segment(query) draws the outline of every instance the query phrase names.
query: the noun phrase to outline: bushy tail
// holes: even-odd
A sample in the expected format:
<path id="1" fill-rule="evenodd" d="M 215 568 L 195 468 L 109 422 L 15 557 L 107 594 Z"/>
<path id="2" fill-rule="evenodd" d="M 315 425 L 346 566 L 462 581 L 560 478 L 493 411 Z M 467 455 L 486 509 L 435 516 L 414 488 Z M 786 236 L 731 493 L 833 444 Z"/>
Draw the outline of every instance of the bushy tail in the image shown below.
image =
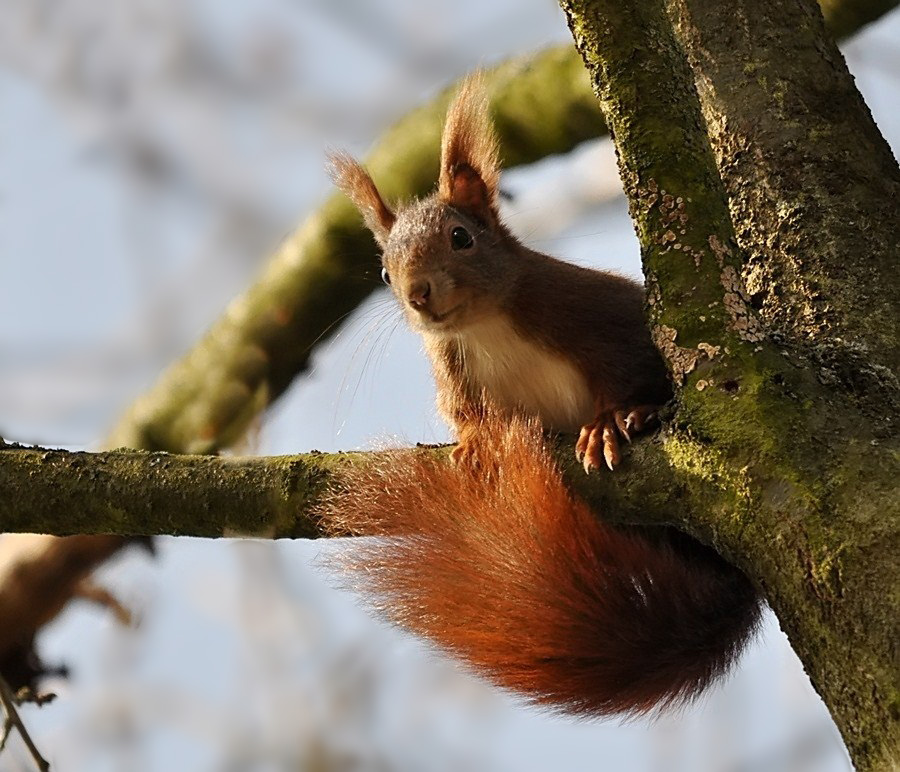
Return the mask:
<path id="1" fill-rule="evenodd" d="M 496 683 L 541 704 L 584 715 L 637 714 L 690 700 L 733 664 L 758 625 L 761 601 L 745 576 L 703 545 L 671 529 L 626 529 L 605 525 L 567 490 L 537 427 L 520 422 L 501 423 L 495 419 L 478 435 L 484 461 L 475 469 L 456 469 L 421 452 L 397 451 L 379 466 L 349 469 L 343 487 L 324 504 L 322 515 L 333 532 L 381 537 L 351 548 L 343 562 L 375 605 L 394 621 L 459 656 Z"/>

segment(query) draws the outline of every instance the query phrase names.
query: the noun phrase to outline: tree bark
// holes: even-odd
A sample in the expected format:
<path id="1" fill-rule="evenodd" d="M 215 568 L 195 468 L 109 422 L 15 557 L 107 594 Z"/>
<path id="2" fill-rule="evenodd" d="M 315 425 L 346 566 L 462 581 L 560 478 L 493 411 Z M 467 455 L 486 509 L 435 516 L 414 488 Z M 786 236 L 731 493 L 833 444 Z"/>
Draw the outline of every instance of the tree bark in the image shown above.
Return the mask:
<path id="1" fill-rule="evenodd" d="M 739 0 L 726 6 L 714 0 L 667 0 L 694 73 L 706 123 L 737 228 L 738 241 L 748 257 L 744 272 L 751 300 L 771 330 L 800 347 L 860 396 L 891 397 L 896 391 L 900 351 L 900 319 L 896 305 L 900 284 L 896 269 L 900 255 L 900 170 L 860 95 L 838 49 L 825 30 L 818 6 L 811 0 Z M 882 421 L 900 408 L 896 402 L 888 412 L 878 404 L 872 418 Z"/>
<path id="2" fill-rule="evenodd" d="M 316 452 L 276 457 L 223 457 L 126 450 L 91 453 L 0 444 L 0 532 L 70 535 L 135 536 L 175 535 L 210 538 L 244 536 L 264 538 L 317 538 L 323 535 L 313 513 L 320 496 L 336 479 L 345 464 L 383 464 L 393 451 L 324 453 Z M 681 485 L 661 449 L 660 443 L 644 438 L 631 447 L 616 475 L 585 475 L 571 451 L 574 437 L 551 438 L 557 461 L 582 496 L 604 513 L 604 519 L 624 523 L 657 525 L 675 521 L 687 529 L 694 527 L 689 505 L 678 509 L 656 496 L 648 500 L 647 491 L 673 490 Z M 452 446 L 420 447 L 419 453 L 447 457 Z M 653 481 L 648 484 L 646 470 L 653 468 Z"/>
<path id="3" fill-rule="evenodd" d="M 729 555 L 759 583 L 839 727 L 858 769 L 893 769 L 900 747 L 897 650 L 900 589 L 900 497 L 895 486 L 900 472 L 899 434 L 890 420 L 874 425 L 847 384 L 822 379 L 797 336 L 767 336 L 739 276 L 749 260 L 735 242 L 725 189 L 720 178 L 690 68 L 662 1 L 567 0 L 561 2 L 604 109 L 619 156 L 620 167 L 642 248 L 654 334 L 681 388 L 665 427 L 663 451 L 691 503 L 691 531 Z M 851 243 L 848 231 L 873 228 L 870 218 L 842 221 L 821 217 L 790 222 L 806 245 Z M 830 325 L 807 336 L 820 345 L 838 344 L 833 331 L 867 342 L 892 331 L 875 331 L 865 315 L 835 302 Z M 831 207 L 826 163 L 804 167 L 806 184 L 814 185 L 821 208 Z M 837 148 L 854 182 L 863 178 L 873 162 Z M 864 259 L 870 283 L 895 281 L 888 261 Z M 788 211 L 784 185 L 765 190 L 775 211 Z M 802 125 L 813 116 L 794 107 L 778 116 Z M 892 220 L 888 217 L 875 237 L 858 232 L 858 240 L 887 239 Z M 895 294 L 873 310 L 893 309 L 893 325 L 900 314 Z M 886 163 L 870 133 L 860 139 L 875 151 L 878 169 Z M 786 303 L 785 316 L 793 326 L 804 311 Z M 846 98 L 851 87 L 835 77 L 830 82 Z M 879 387 L 896 399 L 894 384 L 887 379 Z M 793 20 L 766 18 L 769 25 L 791 24 Z M 739 231 L 753 216 L 747 211 L 745 219 L 735 218 Z M 861 101 L 835 101 L 862 111 Z M 846 263 L 860 258 L 852 251 L 843 253 Z"/>

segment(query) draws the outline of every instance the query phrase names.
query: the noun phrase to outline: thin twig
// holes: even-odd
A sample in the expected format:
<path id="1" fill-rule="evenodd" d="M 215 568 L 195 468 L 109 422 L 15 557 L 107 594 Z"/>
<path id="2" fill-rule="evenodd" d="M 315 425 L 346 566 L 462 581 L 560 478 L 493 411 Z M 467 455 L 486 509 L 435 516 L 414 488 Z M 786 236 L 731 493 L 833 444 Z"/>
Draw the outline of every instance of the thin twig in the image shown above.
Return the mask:
<path id="1" fill-rule="evenodd" d="M 6 724 L 4 728 L 4 741 L 8 735 L 10 725 L 15 726 L 23 740 L 40 772 L 47 772 L 51 769 L 49 763 L 42 757 L 30 736 L 18 713 L 15 696 L 4 677 L 0 674 L 0 700 L 6 713 Z"/>
<path id="2" fill-rule="evenodd" d="M 5 715 L 4 720 L 4 724 L 2 732 L 0 732 L 0 752 L 2 752 L 10 735 L 14 725 L 8 715 Z"/>

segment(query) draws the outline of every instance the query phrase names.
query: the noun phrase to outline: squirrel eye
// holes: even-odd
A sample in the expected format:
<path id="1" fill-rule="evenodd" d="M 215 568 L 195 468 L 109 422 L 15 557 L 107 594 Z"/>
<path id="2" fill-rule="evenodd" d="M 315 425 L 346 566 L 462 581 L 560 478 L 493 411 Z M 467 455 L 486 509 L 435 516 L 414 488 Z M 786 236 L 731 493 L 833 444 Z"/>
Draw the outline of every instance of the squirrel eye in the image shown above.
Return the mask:
<path id="1" fill-rule="evenodd" d="M 452 250 L 461 250 L 470 248 L 473 244 L 474 240 L 470 233 L 465 228 L 458 226 L 452 229 L 450 236 Z"/>
<path id="2" fill-rule="evenodd" d="M 386 269 L 387 268 L 382 268 L 381 273 L 381 277 L 383 281 L 386 285 L 390 285 L 391 282 L 390 277 Z"/>

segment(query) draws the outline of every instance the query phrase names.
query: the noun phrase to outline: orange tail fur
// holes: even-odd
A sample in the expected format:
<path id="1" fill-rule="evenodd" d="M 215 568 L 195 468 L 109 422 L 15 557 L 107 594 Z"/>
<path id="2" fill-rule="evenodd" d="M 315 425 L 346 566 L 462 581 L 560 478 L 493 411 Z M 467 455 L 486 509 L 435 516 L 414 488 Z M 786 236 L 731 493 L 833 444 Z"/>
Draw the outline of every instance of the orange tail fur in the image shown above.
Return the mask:
<path id="1" fill-rule="evenodd" d="M 759 623 L 761 601 L 747 578 L 709 549 L 672 529 L 621 529 L 604 524 L 567 490 L 536 426 L 491 419 L 478 435 L 491 468 L 456 468 L 418 452 L 396 451 L 382 465 L 349 469 L 343 487 L 324 504 L 322 515 L 333 533 L 379 536 L 372 543 L 352 546 L 344 561 L 375 605 L 396 622 L 457 655 L 494 682 L 543 705 L 584 715 L 637 714 L 690 700 L 734 663 Z"/>

